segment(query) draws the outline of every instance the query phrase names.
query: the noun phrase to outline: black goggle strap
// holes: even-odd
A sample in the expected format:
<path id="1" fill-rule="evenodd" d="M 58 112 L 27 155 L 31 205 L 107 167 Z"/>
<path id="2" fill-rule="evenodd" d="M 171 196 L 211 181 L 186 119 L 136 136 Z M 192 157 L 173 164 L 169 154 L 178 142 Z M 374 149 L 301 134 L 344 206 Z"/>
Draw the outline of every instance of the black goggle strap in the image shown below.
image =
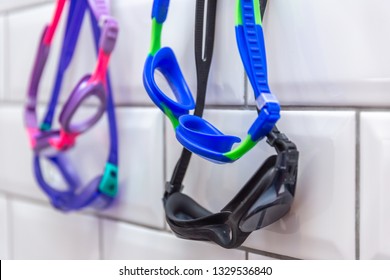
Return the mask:
<path id="1" fill-rule="evenodd" d="M 196 3 L 195 28 L 195 53 L 197 81 L 197 87 L 196 106 L 194 115 L 198 116 L 202 116 L 205 104 L 205 100 L 208 78 L 213 54 L 216 16 L 216 12 L 217 0 L 211 0 L 207 1 L 207 7 L 205 7 L 205 0 L 197 0 Z M 170 194 L 181 190 L 183 181 L 191 158 L 192 153 L 186 149 L 183 149 L 182 153 L 176 165 L 170 181 L 171 182 L 167 184 L 165 197 Z"/>
<path id="2" fill-rule="evenodd" d="M 285 176 L 285 178 L 283 178 L 285 186 L 289 187 L 290 194 L 295 195 L 295 190 L 297 178 L 298 161 L 299 157 L 299 153 L 295 144 L 287 138 L 287 136 L 279 131 L 275 125 L 273 129 L 267 136 L 267 143 L 276 149 L 277 153 L 280 154 L 284 153 L 286 156 L 282 158 L 286 161 L 280 164 L 286 169 Z"/>
<path id="3" fill-rule="evenodd" d="M 262 21 L 263 19 L 263 17 L 266 9 L 267 3 L 268 0 L 260 0 L 261 17 Z"/>

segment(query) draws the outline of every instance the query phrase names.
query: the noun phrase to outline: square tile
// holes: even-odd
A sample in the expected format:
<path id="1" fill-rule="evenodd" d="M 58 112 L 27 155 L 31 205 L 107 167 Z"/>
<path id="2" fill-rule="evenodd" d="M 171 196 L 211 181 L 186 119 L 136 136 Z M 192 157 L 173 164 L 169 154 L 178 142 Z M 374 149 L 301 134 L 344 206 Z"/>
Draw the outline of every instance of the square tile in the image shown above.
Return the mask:
<path id="1" fill-rule="evenodd" d="M 64 214 L 53 210 L 45 206 L 33 204 L 22 201 L 11 201 L 11 205 L 10 209 L 11 213 L 13 238 L 13 242 L 12 246 L 13 250 L 12 254 L 15 259 L 99 259 L 99 222 L 97 218 L 79 214 Z"/>
<path id="2" fill-rule="evenodd" d="M 112 74 L 115 85 L 116 98 L 118 103 L 152 104 L 143 86 L 142 75 L 145 61 L 149 51 L 150 37 L 152 0 L 142 1 L 133 1 L 117 0 L 113 5 L 113 13 L 120 23 L 120 33 L 117 46 L 112 61 Z M 220 1 L 218 5 L 214 54 L 210 75 L 207 103 L 212 104 L 244 104 L 244 78 L 243 69 L 235 42 L 234 27 L 234 0 Z M 170 46 L 175 53 L 187 82 L 194 96 L 196 95 L 196 73 L 194 53 L 194 42 L 195 2 L 191 0 L 171 1 L 169 12 L 162 34 L 162 46 Z M 165 90 L 164 84 L 157 83 Z M 134 16 L 128 16 L 130 12 Z M 233 46 L 226 49 L 225 46 Z"/>
<path id="3" fill-rule="evenodd" d="M 387 112 L 366 112 L 361 114 L 361 158 L 360 199 L 360 259 L 390 259 L 390 242 L 388 238 L 390 232 L 390 228 L 387 217 L 390 213 L 390 208 L 388 201 L 388 196 L 390 192 L 388 188 L 388 181 L 390 178 L 388 170 L 390 166 L 390 134 L 388 130 L 390 123 L 390 114 Z"/>
<path id="4" fill-rule="evenodd" d="M 8 236 L 8 223 L 7 214 L 8 216 L 7 207 L 7 202 L 6 198 L 2 195 L 0 193 L 0 259 L 7 259 L 9 258 L 8 251 L 8 241 L 9 243 Z"/>
<path id="5" fill-rule="evenodd" d="M 355 138 L 355 114 L 351 112 L 322 112 L 308 111 L 298 112 L 289 111 L 283 112 L 279 127 L 292 140 L 296 143 L 300 153 L 299 173 L 297 191 L 293 208 L 287 216 L 278 222 L 264 229 L 253 233 L 243 245 L 252 248 L 297 258 L 310 259 L 353 259 L 355 255 Z M 197 156 L 193 157 L 186 177 L 184 181 L 184 192 L 195 198 L 199 203 L 212 211 L 219 211 L 238 191 L 250 177 L 268 155 L 274 153 L 266 143 L 262 141 L 252 151 L 233 164 L 225 165 L 216 165 Z M 255 111 L 224 111 L 208 110 L 204 116 L 225 133 L 244 137 L 247 129 L 254 120 L 256 115 Z M 167 179 L 169 178 L 181 150 L 170 125 L 167 125 Z"/>
<path id="6" fill-rule="evenodd" d="M 230 0 L 228 1 L 219 1 L 217 5 L 217 14 L 215 34 L 215 40 L 212 64 L 211 66 L 208 85 L 207 96 L 206 100 L 207 104 L 213 104 L 222 105 L 231 104 L 242 105 L 244 101 L 244 97 L 245 93 L 244 88 L 244 70 L 239 53 L 236 41 L 235 30 L 235 0 Z"/>
<path id="7" fill-rule="evenodd" d="M 162 204 L 162 197 L 164 188 L 163 161 L 163 122 L 162 115 L 158 109 L 124 109 L 120 108 L 117 112 L 119 133 L 120 154 L 119 155 L 119 176 L 120 188 L 117 202 L 109 209 L 101 214 L 150 226 L 163 228 L 164 223 L 164 214 Z"/>
<path id="8" fill-rule="evenodd" d="M 270 85 L 273 92 L 284 105 L 369 106 L 382 106 L 390 104 L 389 85 L 390 65 L 382 61 L 390 61 L 390 56 L 388 50 L 390 46 L 390 39 L 383 31 L 390 29 L 390 20 L 386 13 L 390 8 L 390 1 L 370 1 L 358 0 L 353 2 L 333 0 L 322 0 L 316 1 L 305 0 L 287 1 L 269 1 L 264 21 L 264 25 Z M 362 17 L 373 18 L 370 22 L 361 21 Z M 250 92 L 249 96 L 254 95 Z"/>
<path id="9" fill-rule="evenodd" d="M 116 46 L 112 56 L 110 69 L 114 87 L 116 103 L 129 104 L 127 103 L 138 104 L 152 104 L 152 103 L 144 88 L 142 77 L 144 64 L 148 53 L 150 41 L 151 19 L 150 17 L 152 4 L 152 0 L 136 1 L 117 0 L 112 2 L 111 9 L 113 16 L 118 20 L 119 28 L 119 33 Z"/>
<path id="10" fill-rule="evenodd" d="M 0 163 L 1 168 L 0 171 L 0 190 L 11 193 L 18 194 L 35 198 L 44 199 L 43 195 L 36 185 L 35 179 L 33 173 L 33 156 L 29 146 L 27 134 L 24 129 L 23 118 L 23 110 L 21 106 L 11 105 L 0 105 L 0 130 L 7 133 L 2 137 L 0 137 Z"/>
<path id="11" fill-rule="evenodd" d="M 245 252 L 237 250 L 227 250 L 211 244 L 203 242 L 192 241 L 180 239 L 173 235 L 165 232 L 152 230 L 122 223 L 109 221 L 103 221 L 103 243 L 104 259 L 129 259 L 144 260 L 148 259 L 161 260 L 175 260 L 186 259 L 190 260 L 205 259 L 224 259 L 241 260 L 245 259 Z"/>

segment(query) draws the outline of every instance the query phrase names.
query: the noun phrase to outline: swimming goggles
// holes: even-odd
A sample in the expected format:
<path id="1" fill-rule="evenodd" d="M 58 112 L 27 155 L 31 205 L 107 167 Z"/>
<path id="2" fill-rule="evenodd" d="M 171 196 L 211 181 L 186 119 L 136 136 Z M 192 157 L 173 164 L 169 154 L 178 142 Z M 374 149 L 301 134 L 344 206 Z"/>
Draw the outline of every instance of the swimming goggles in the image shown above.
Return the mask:
<path id="1" fill-rule="evenodd" d="M 207 121 L 195 115 L 189 115 L 189 110 L 194 109 L 195 105 L 192 95 L 180 69 L 178 62 L 171 48 L 167 47 L 161 47 L 161 37 L 163 25 L 167 17 L 169 5 L 169 0 L 154 0 L 152 14 L 152 35 L 150 51 L 145 64 L 143 77 L 146 90 L 152 100 L 164 113 L 170 120 L 175 130 L 177 140 L 186 148 L 204 158 L 217 163 L 228 163 L 237 160 L 255 146 L 257 142 L 265 137 L 272 129 L 280 117 L 280 106 L 275 96 L 271 93 L 268 85 L 266 56 L 260 10 L 259 0 L 237 0 L 236 13 L 236 38 L 243 64 L 254 91 L 257 106 L 260 113 L 249 129 L 245 140 L 241 142 L 239 137 L 224 134 Z M 162 73 L 169 84 L 177 100 L 170 99 L 157 85 L 154 76 L 156 70 Z M 234 143 L 242 142 L 234 148 Z"/>
<path id="2" fill-rule="evenodd" d="M 277 154 L 269 157 L 260 167 L 241 189 L 235 197 L 218 213 L 213 213 L 204 208 L 191 198 L 181 192 L 183 188 L 182 184 L 191 158 L 192 153 L 184 148 L 174 170 L 170 181 L 166 185 L 163 201 L 167 222 L 174 233 L 181 238 L 195 240 L 211 241 L 225 248 L 235 248 L 241 245 L 252 232 L 275 222 L 284 216 L 290 210 L 295 194 L 299 154 L 294 143 L 278 130 L 276 126 L 266 135 L 268 144 L 275 149 Z M 213 51 L 214 29 L 217 0 L 208 0 L 206 20 L 204 18 L 205 0 L 197 0 L 196 9 L 195 32 L 195 51 L 197 74 L 197 101 L 194 115 L 202 117 L 208 77 Z"/>
<path id="3" fill-rule="evenodd" d="M 51 23 L 44 28 L 34 65 L 28 91 L 28 99 L 25 109 L 25 123 L 31 146 L 34 152 L 34 169 L 36 178 L 41 188 L 49 197 L 54 207 L 64 211 L 76 210 L 89 206 L 104 208 L 113 200 L 117 193 L 118 187 L 118 149 L 117 130 L 113 97 L 108 71 L 109 60 L 117 39 L 118 25 L 115 19 L 110 16 L 108 0 L 57 0 L 54 16 Z M 74 146 L 77 138 L 96 124 L 105 112 L 107 112 L 110 137 L 110 150 L 103 175 L 96 177 L 84 188 L 80 187 L 80 181 L 72 165 L 67 159 L 64 152 Z M 92 75 L 85 75 L 76 86 L 63 106 L 59 117 L 60 129 L 52 129 L 52 124 L 62 85 L 64 75 L 72 59 L 85 13 L 88 9 L 90 15 L 95 45 L 98 55 L 96 66 Z M 66 2 L 69 2 L 69 9 L 55 83 L 47 111 L 42 123 L 38 126 L 37 105 L 39 84 L 50 52 L 52 41 L 65 6 Z M 56 189 L 46 182 L 42 172 L 41 161 L 43 157 L 50 161 L 59 171 L 68 186 L 67 190 L 63 191 Z M 91 97 L 95 97 L 99 102 L 96 111 L 86 119 L 80 120 L 75 118 L 76 113 L 80 108 Z"/>

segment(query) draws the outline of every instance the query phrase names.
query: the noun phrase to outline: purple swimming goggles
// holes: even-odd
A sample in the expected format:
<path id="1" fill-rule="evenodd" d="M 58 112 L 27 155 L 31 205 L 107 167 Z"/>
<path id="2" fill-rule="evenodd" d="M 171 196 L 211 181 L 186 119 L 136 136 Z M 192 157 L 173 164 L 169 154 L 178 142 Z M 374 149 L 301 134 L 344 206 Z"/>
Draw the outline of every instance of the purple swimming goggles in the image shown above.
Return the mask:
<path id="1" fill-rule="evenodd" d="M 109 60 L 117 39 L 118 29 L 117 21 L 109 15 L 109 0 L 57 0 L 55 13 L 51 23 L 45 27 L 39 46 L 33 69 L 28 91 L 28 98 L 25 110 L 25 123 L 31 146 L 34 152 L 34 166 L 35 176 L 40 187 L 49 197 L 54 207 L 63 211 L 77 210 L 89 206 L 101 209 L 107 207 L 116 196 L 118 188 L 118 148 L 117 131 L 113 97 L 108 72 Z M 81 187 L 77 174 L 63 152 L 74 146 L 77 138 L 97 123 L 106 110 L 107 114 L 110 134 L 110 150 L 103 175 L 97 177 L 88 183 L 86 187 Z M 69 98 L 64 105 L 59 117 L 60 130 L 51 129 L 64 75 L 72 59 L 86 10 L 90 13 L 95 44 L 98 54 L 97 62 L 93 74 L 84 76 L 71 93 Z M 38 126 L 37 105 L 39 83 L 49 55 L 51 44 L 66 2 L 70 4 L 55 83 L 47 111 L 42 123 Z M 41 158 L 47 159 L 57 168 L 67 185 L 67 191 L 59 190 L 49 185 L 44 178 L 41 165 Z M 99 102 L 96 112 L 81 121 L 75 118 L 76 113 L 89 97 L 95 97 Z"/>

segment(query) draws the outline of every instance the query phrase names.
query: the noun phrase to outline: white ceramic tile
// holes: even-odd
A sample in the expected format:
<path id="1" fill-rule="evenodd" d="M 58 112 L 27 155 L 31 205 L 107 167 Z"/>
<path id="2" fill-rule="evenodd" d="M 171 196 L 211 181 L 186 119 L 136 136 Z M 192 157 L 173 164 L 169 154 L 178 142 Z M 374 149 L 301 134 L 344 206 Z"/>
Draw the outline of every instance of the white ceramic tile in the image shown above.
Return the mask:
<path id="1" fill-rule="evenodd" d="M 322 112 L 307 111 L 303 112 L 283 112 L 279 127 L 297 144 L 300 152 L 299 175 L 296 196 L 292 211 L 280 221 L 260 231 L 253 233 L 244 244 L 248 247 L 298 258 L 311 259 L 353 259 L 355 254 L 354 245 L 355 157 L 355 114 L 351 112 Z M 233 164 L 225 165 L 215 165 L 197 156 L 193 157 L 189 170 L 184 182 L 185 187 L 184 191 L 194 197 L 204 206 L 213 211 L 219 211 L 237 192 L 261 164 L 266 157 L 272 151 L 264 141 L 258 144 L 251 152 Z M 206 111 L 205 117 L 226 133 L 243 137 L 256 115 L 254 111 L 213 111 Z M 178 157 L 180 149 L 170 126 L 167 126 L 167 178 L 169 178 Z"/>
<path id="2" fill-rule="evenodd" d="M 380 0 L 368 1 L 360 0 L 354 1 L 320 0 L 316 1 L 306 0 L 295 0 L 285 1 L 277 0 L 268 2 L 264 23 L 271 90 L 277 95 L 282 104 L 291 105 L 377 105 L 381 106 L 390 104 L 389 84 L 390 64 L 384 62 L 390 60 L 389 48 L 390 40 L 385 31 L 390 29 L 390 20 L 386 13 L 390 8 L 390 2 Z M 369 18 L 373 20 L 366 21 L 362 18 Z"/>
<path id="3" fill-rule="evenodd" d="M 119 33 L 116 46 L 111 61 L 111 70 L 116 100 L 117 103 L 152 104 L 149 97 L 144 89 L 142 77 L 144 63 L 147 56 L 149 47 L 151 19 L 150 20 L 152 0 L 136 1 L 117 0 L 112 3 L 112 12 L 114 17 L 118 20 L 119 26 Z"/>
<path id="4" fill-rule="evenodd" d="M 4 93 L 4 56 L 5 36 L 4 17 L 5 16 L 0 15 L 0 100 L 3 99 Z"/>
<path id="5" fill-rule="evenodd" d="M 99 230 L 97 218 L 78 214 L 63 214 L 44 206 L 32 204 L 20 201 L 11 201 L 11 210 L 13 237 L 12 252 L 14 259 L 99 259 Z"/>
<path id="6" fill-rule="evenodd" d="M 161 198 L 163 193 L 164 186 L 163 163 L 163 125 L 162 114 L 156 109 L 119 109 L 117 112 L 120 135 L 119 133 L 120 153 L 119 173 L 120 189 L 118 199 L 114 206 L 103 214 L 154 227 L 163 227 L 164 221 L 164 217 Z"/>
<path id="7" fill-rule="evenodd" d="M 32 156 L 29 146 L 27 135 L 24 129 L 23 118 L 23 111 L 20 106 L 12 105 L 7 106 L 3 105 L 0 108 L 0 129 L 2 132 L 0 139 L 0 154 L 2 155 L 0 158 L 0 190 L 12 193 L 19 194 L 41 199 L 44 198 L 37 186 L 33 175 Z"/>
<path id="8" fill-rule="evenodd" d="M 0 194 L 0 259 L 5 259 L 9 258 L 8 253 L 8 232 L 7 213 L 8 215 L 7 208 L 7 202 L 4 196 Z"/>
<path id="9" fill-rule="evenodd" d="M 55 0 L 0 0 L 0 12 L 2 11 L 6 11 L 12 9 L 21 8 L 25 8 L 36 4 L 40 4 L 48 2 L 52 2 Z"/>
<path id="10" fill-rule="evenodd" d="M 145 259 L 219 259 L 245 259 L 245 255 L 244 251 L 224 249 L 208 243 L 180 239 L 171 234 L 165 232 L 152 230 L 116 222 L 103 221 L 103 233 L 104 259 L 136 259 L 140 260 Z"/>
<path id="11" fill-rule="evenodd" d="M 278 260 L 267 256 L 251 253 L 249 253 L 248 256 L 248 260 Z"/>
<path id="12" fill-rule="evenodd" d="M 390 123 L 390 113 L 373 112 L 375 113 L 361 113 L 361 165 L 360 208 L 360 259 L 390 259 L 390 242 L 388 238 L 390 232 L 390 228 L 387 217 L 390 213 L 390 208 L 388 204 L 388 197 L 390 193 L 388 188 L 389 176 L 390 159 L 389 155 L 390 151 L 390 134 L 388 130 Z"/>
<path id="13" fill-rule="evenodd" d="M 8 71 L 6 73 L 6 91 L 5 95 L 8 100 L 23 101 L 26 99 L 28 85 L 40 38 L 44 27 L 51 19 L 54 9 L 54 4 L 45 5 L 10 13 L 7 19 L 7 31 L 6 66 Z M 47 101 L 52 89 L 54 85 L 54 78 L 57 67 L 57 62 L 59 58 L 59 47 L 63 36 L 63 25 L 65 17 L 62 17 L 51 50 L 40 84 L 39 91 L 39 100 Z M 66 90 L 66 83 L 64 82 L 64 90 Z M 26 44 L 29 46 L 27 49 Z"/>
<path id="14" fill-rule="evenodd" d="M 120 24 L 120 33 L 117 47 L 113 56 L 112 65 L 112 75 L 115 82 L 115 90 L 118 102 L 143 104 L 151 102 L 144 88 L 142 80 L 143 67 L 149 50 L 150 38 L 152 1 L 133 1 L 118 0 L 113 5 L 113 12 Z M 216 34 L 214 56 L 210 76 L 207 103 L 216 104 L 244 104 L 244 85 L 243 70 L 235 43 L 234 28 L 234 0 L 228 1 L 220 1 L 218 5 Z M 195 97 L 196 82 L 195 77 L 194 40 L 195 2 L 191 0 L 181 1 L 171 1 L 168 17 L 162 33 L 162 46 L 169 46 L 174 50 L 184 75 Z"/>
<path id="15" fill-rule="evenodd" d="M 243 88 L 244 84 L 244 70 L 236 44 L 235 29 L 235 0 L 231 0 L 227 1 L 219 1 L 217 5 L 217 17 L 215 35 L 214 53 L 210 73 L 208 90 L 207 91 L 207 104 L 217 104 L 221 105 L 226 104 L 242 104 L 244 101 L 244 92 Z"/>

